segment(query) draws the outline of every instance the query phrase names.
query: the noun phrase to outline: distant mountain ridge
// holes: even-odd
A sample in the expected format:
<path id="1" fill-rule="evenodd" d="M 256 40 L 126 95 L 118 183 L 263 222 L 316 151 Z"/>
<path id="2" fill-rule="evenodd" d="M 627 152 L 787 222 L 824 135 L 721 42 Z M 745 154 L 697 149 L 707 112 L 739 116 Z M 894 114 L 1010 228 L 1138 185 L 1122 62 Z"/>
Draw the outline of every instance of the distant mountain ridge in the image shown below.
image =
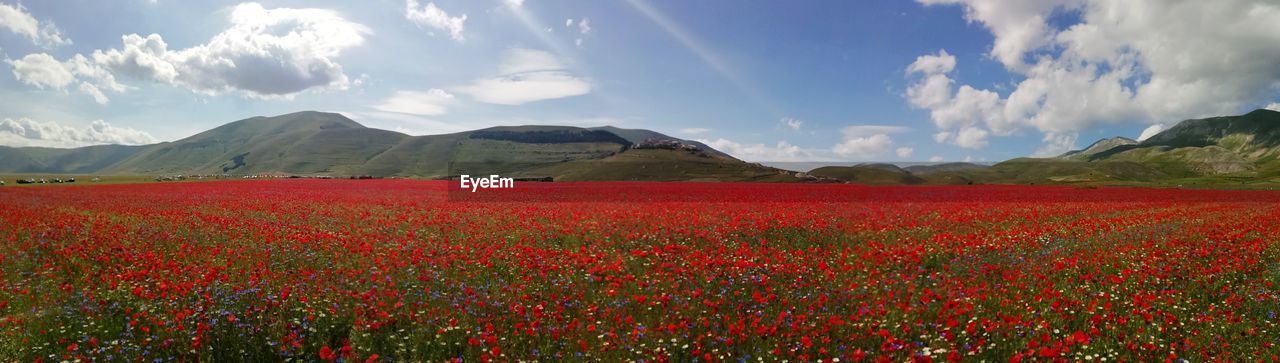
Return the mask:
<path id="1" fill-rule="evenodd" d="M 1048 158 L 1016 158 L 988 166 L 964 163 L 918 165 L 900 169 L 885 167 L 879 164 L 866 164 L 847 167 L 824 167 L 813 170 L 810 174 L 866 184 L 958 184 L 981 183 L 1022 184 L 1074 184 L 1169 185 L 1280 184 L 1280 112 L 1262 109 L 1244 115 L 1185 120 L 1140 142 L 1126 137 L 1104 138 L 1084 148 Z"/>
<path id="2" fill-rule="evenodd" d="M 1230 183 L 1237 184 L 1280 182 L 1280 112 L 1264 109 L 1259 109 L 1240 116 L 1227 116 L 1185 120 L 1140 142 L 1120 137 L 1101 140 L 1084 149 L 1070 152 L 1052 159 L 1019 158 L 996 164 L 993 169 L 1001 174 L 1004 182 L 1123 183 L 1214 184 Z"/>
<path id="3" fill-rule="evenodd" d="M 1120 146 L 1135 145 L 1140 142 L 1126 137 L 1118 136 L 1116 137 L 1101 139 L 1083 149 L 1070 151 L 1058 156 L 1058 158 L 1073 159 L 1087 158 L 1096 154 L 1107 151 Z"/>
<path id="4" fill-rule="evenodd" d="M 787 172 L 740 161 L 701 143 L 676 138 L 652 131 L 611 127 L 585 128 L 558 126 L 502 126 L 452 134 L 417 136 L 366 127 L 340 114 L 310 111 L 304 111 L 271 117 L 256 117 L 235 121 L 176 141 L 136 146 L 103 145 L 69 149 L 0 147 L 0 173 L 74 173 L 111 175 L 210 174 L 250 175 L 256 174 L 409 176 L 414 177 L 444 177 L 462 172 L 496 172 L 545 176 L 549 173 L 587 175 L 624 180 L 676 180 L 718 178 L 729 180 L 773 180 Z M 627 153 L 644 154 L 648 158 L 621 158 L 639 163 L 667 160 L 685 169 L 629 168 L 615 161 L 607 163 L 584 163 L 588 161 L 609 161 Z M 648 150 L 633 153 L 632 145 L 655 139 L 693 147 L 680 150 Z M 570 172 L 579 167 L 620 169 L 594 173 Z"/>
<path id="5" fill-rule="evenodd" d="M 414 136 L 366 127 L 339 114 L 307 111 L 271 117 L 255 117 L 226 124 L 181 140 L 141 146 L 101 145 L 71 149 L 0 147 L 0 172 L 18 173 L 132 174 L 137 175 L 182 174 L 276 174 L 441 177 L 462 173 L 499 172 L 516 176 L 551 176 L 559 180 L 837 181 L 885 185 L 1002 183 L 1015 184 L 1167 184 L 1171 185 L 1280 183 L 1280 111 L 1257 110 L 1244 115 L 1185 120 L 1142 141 L 1121 137 L 1102 139 L 1082 149 L 1047 158 L 1017 158 L 990 165 L 951 163 L 899 167 L 888 164 L 822 167 L 806 173 L 797 173 L 739 160 L 699 142 L 675 138 L 649 130 L 608 127 L 584 128 L 560 126 L 503 126 L 443 135 Z"/>
<path id="6" fill-rule="evenodd" d="M 1088 156 L 1089 162 L 1117 161 L 1136 162 L 1156 169 L 1173 177 L 1216 176 L 1266 178 L 1280 176 L 1280 112 L 1262 109 L 1244 115 L 1185 120 L 1136 144 L 1122 145 Z"/>

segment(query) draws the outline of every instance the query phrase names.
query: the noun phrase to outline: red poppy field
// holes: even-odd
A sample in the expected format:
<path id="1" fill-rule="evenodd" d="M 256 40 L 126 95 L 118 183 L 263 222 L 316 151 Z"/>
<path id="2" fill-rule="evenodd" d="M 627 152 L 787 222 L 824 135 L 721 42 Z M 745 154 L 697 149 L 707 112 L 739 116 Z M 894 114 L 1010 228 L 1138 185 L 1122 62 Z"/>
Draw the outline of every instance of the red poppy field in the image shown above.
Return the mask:
<path id="1" fill-rule="evenodd" d="M 413 361 L 855 361 L 1060 360 L 1133 361 L 1276 360 L 1280 269 L 1280 192 L 1009 186 L 921 187 L 687 183 L 523 183 L 494 199 L 451 195 L 444 182 L 393 180 L 278 180 L 0 188 L 0 360 L 7 361 Z"/>

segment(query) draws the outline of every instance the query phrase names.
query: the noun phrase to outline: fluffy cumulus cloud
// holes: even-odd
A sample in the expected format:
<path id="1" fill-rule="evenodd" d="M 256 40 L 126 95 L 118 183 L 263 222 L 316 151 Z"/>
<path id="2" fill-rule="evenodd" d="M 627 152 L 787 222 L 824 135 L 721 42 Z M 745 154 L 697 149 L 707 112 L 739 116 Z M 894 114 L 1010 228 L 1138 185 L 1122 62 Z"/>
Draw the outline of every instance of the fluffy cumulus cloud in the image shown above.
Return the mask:
<path id="1" fill-rule="evenodd" d="M 910 158 L 914 153 L 914 149 L 909 147 L 901 147 L 897 148 L 895 152 L 899 158 Z"/>
<path id="2" fill-rule="evenodd" d="M 1267 105 L 1263 108 L 1270 110 L 1280 112 L 1280 103 L 1271 103 Z"/>
<path id="3" fill-rule="evenodd" d="M 832 147 L 832 152 L 839 157 L 857 160 L 869 160 L 882 156 L 894 146 L 894 140 L 888 135 L 909 131 L 907 128 L 898 126 L 872 125 L 852 125 L 842 129 L 842 142 Z"/>
<path id="4" fill-rule="evenodd" d="M 6 60 L 12 67 L 13 74 L 18 81 L 31 86 L 42 89 L 64 90 L 78 79 L 84 79 L 79 84 L 78 89 L 83 93 L 89 96 L 98 104 L 106 104 L 110 99 L 101 91 L 105 89 L 116 93 L 125 91 L 126 87 L 116 82 L 112 73 L 81 55 L 77 55 L 64 62 L 58 61 L 50 55 L 42 53 L 28 55 L 16 60 Z"/>
<path id="5" fill-rule="evenodd" d="M 780 141 L 773 145 L 760 144 L 743 144 L 721 138 L 713 140 L 700 139 L 696 140 L 716 149 L 747 161 L 805 161 L 814 160 L 815 154 L 796 145 L 791 144 L 786 141 Z"/>
<path id="6" fill-rule="evenodd" d="M 1280 3 L 1268 0 L 1176 1 L 1155 0 L 917 0 L 923 4 L 963 6 L 966 19 L 987 29 L 995 36 L 988 55 L 1017 78 L 1013 89 L 1004 93 L 964 84 L 955 79 L 956 58 L 944 51 L 922 56 L 906 68 L 910 82 L 905 97 L 912 106 L 928 110 L 939 131 L 938 140 L 968 147 L 983 147 L 989 135 L 1005 136 L 1026 128 L 1044 133 L 1042 153 L 1068 147 L 1079 131 L 1102 124 L 1128 122 L 1156 124 L 1189 118 L 1238 113 L 1265 104 L 1280 84 L 1280 48 L 1260 45 L 1280 43 Z M 1079 19 L 1074 24 L 1055 24 L 1049 18 Z"/>
<path id="7" fill-rule="evenodd" d="M 461 42 L 465 40 L 463 33 L 467 15 L 456 16 L 451 16 L 446 12 L 438 7 L 432 2 L 428 2 L 425 6 L 421 6 L 419 2 L 415 0 L 406 0 L 406 7 L 405 18 L 419 26 L 448 32 L 451 38 L 456 41 Z M 515 7 L 519 7 L 522 1 L 512 1 L 508 0 L 507 5 Z"/>
<path id="8" fill-rule="evenodd" d="M 441 89 L 432 89 L 425 91 L 399 91 L 383 102 L 373 107 L 378 111 L 399 113 L 412 115 L 427 116 L 441 115 L 447 113 L 447 107 L 454 102 L 455 96 Z"/>
<path id="9" fill-rule="evenodd" d="M 468 95 L 480 102 L 504 105 L 518 105 L 531 102 L 583 95 L 589 93 L 592 88 L 590 83 L 569 73 L 560 59 L 544 51 L 519 48 L 507 50 L 503 62 L 499 67 L 499 75 L 475 80 L 470 84 L 456 88 L 457 92 Z"/>
<path id="10" fill-rule="evenodd" d="M 347 89 L 351 82 L 335 59 L 346 49 L 362 44 L 365 36 L 371 32 L 367 27 L 346 20 L 333 11 L 318 9 L 265 8 L 255 2 L 237 5 L 231 12 L 229 27 L 204 44 L 180 50 L 172 50 L 160 35 L 152 34 L 144 37 L 137 34 L 123 35 L 121 49 L 95 50 L 91 56 L 77 55 L 63 62 L 54 61 L 46 54 L 29 55 L 13 63 L 15 76 L 24 83 L 43 88 L 62 88 L 72 83 L 61 76 L 69 73 L 90 86 L 80 86 L 81 91 L 103 102 L 102 89 L 123 93 L 127 88 L 116 82 L 116 76 L 177 86 L 202 94 L 213 95 L 231 92 L 239 92 L 252 97 L 289 97 L 310 89 Z"/>
<path id="11" fill-rule="evenodd" d="M 15 119 L 5 118 L 0 123 L 0 145 L 18 147 L 38 146 L 43 147 L 76 147 L 103 144 L 121 144 L 130 145 L 154 143 L 156 139 L 149 134 L 132 128 L 118 127 L 113 126 L 101 120 L 92 121 L 87 127 L 81 128 L 66 126 L 53 122 L 42 122 L 24 118 Z"/>
<path id="12" fill-rule="evenodd" d="M 75 80 L 75 76 L 55 58 L 47 54 L 38 53 L 28 55 L 16 60 L 6 60 L 13 68 L 12 72 L 17 80 L 25 84 L 42 89 L 63 89 Z"/>
<path id="13" fill-rule="evenodd" d="M 11 32 L 30 39 L 34 43 L 47 49 L 61 45 L 71 44 L 71 41 L 62 35 L 60 30 L 51 22 L 42 22 L 38 20 L 19 4 L 6 4 L 0 3 L 0 28 L 4 28 Z"/>

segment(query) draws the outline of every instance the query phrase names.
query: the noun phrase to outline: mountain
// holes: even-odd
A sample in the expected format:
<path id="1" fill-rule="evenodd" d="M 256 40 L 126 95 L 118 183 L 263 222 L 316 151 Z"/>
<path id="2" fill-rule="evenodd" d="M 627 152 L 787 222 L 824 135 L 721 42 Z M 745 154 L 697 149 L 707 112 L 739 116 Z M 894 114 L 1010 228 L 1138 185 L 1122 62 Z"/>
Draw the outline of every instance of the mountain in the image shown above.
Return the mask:
<path id="1" fill-rule="evenodd" d="M 1174 177 L 1242 177 L 1265 178 L 1280 176 L 1280 112 L 1262 109 L 1244 115 L 1185 120 L 1137 144 L 1118 146 L 1090 156 L 1086 159 L 1091 162 L 1110 161 L 1126 161 L 1139 163 L 1157 169 Z"/>
<path id="2" fill-rule="evenodd" d="M 103 174 L 160 174 L 173 173 L 196 174 L 248 174 L 270 172 L 299 173 L 304 174 L 330 172 L 345 174 L 387 148 L 404 141 L 408 135 L 365 127 L 339 114 L 306 111 L 271 117 L 256 117 L 237 121 L 176 141 L 148 146 L 134 156 L 100 170 Z"/>
<path id="3" fill-rule="evenodd" d="M 1071 150 L 1057 157 L 1061 159 L 1071 159 L 1075 160 L 1086 159 L 1091 156 L 1107 151 L 1120 146 L 1135 145 L 1139 142 L 1129 138 L 1117 136 L 1118 137 L 1107 138 L 1101 139 L 1097 141 L 1085 148 L 1080 150 Z"/>
<path id="4" fill-rule="evenodd" d="M 730 155 L 714 149 L 707 145 L 697 141 L 677 139 L 657 132 L 641 129 L 624 129 L 611 126 L 589 128 L 592 130 L 602 130 L 607 131 L 622 137 L 635 144 L 639 144 L 649 140 L 676 140 L 681 142 L 699 147 L 711 154 L 726 157 L 733 158 Z"/>
<path id="5" fill-rule="evenodd" d="M 102 145 L 92 146 L 70 149 L 34 147 L 14 148 L 0 146 L 0 171 L 9 172 L 52 173 L 58 174 L 67 173 L 89 173 L 100 170 L 126 159 L 143 150 L 146 146 Z"/>
<path id="6" fill-rule="evenodd" d="M 989 166 L 966 163 L 950 163 L 901 167 L 889 164 L 867 164 L 817 168 L 805 174 L 744 162 L 701 143 L 675 138 L 649 130 L 608 127 L 584 128 L 560 126 L 507 126 L 441 135 L 414 136 L 366 127 L 339 114 L 307 111 L 271 117 L 255 117 L 237 121 L 176 141 L 137 146 L 101 145 L 70 149 L 27 147 L 0 147 L 0 173 L 98 174 L 105 175 L 214 174 L 369 175 L 373 176 L 444 177 L 461 174 L 496 174 L 519 177 L 552 177 L 557 180 L 831 181 L 886 185 L 1007 183 L 1014 184 L 1233 185 L 1255 183 L 1280 183 L 1280 111 L 1259 110 L 1243 115 L 1186 120 L 1141 142 L 1121 137 L 1102 139 L 1084 148 L 1050 158 L 1016 158 Z"/>
<path id="7" fill-rule="evenodd" d="M 306 111 L 271 117 L 255 117 L 232 122 L 177 141 L 137 146 L 104 145 L 70 149 L 0 147 L 0 173 L 63 173 L 123 175 L 202 174 L 250 175 L 255 174 L 408 176 L 413 177 L 442 177 L 461 174 L 500 174 L 506 176 L 555 177 L 559 180 L 719 180 L 800 181 L 786 171 L 743 162 L 698 142 L 679 139 L 648 130 L 606 127 L 589 129 L 559 126 L 506 126 L 442 135 L 414 136 L 366 127 L 337 113 Z"/>
<path id="8" fill-rule="evenodd" d="M 1054 158 L 1019 158 L 1005 161 L 992 166 L 985 177 L 974 178 L 983 182 L 1006 183 L 1067 183 L 1212 185 L 1280 182 L 1280 111 L 1257 110 L 1244 115 L 1185 120 L 1140 142 L 1120 137 L 1101 140 L 1084 149 L 1066 153 Z"/>
<path id="9" fill-rule="evenodd" d="M 988 166 L 960 163 L 911 166 L 900 170 L 879 165 L 862 165 L 851 167 L 828 167 L 816 169 L 810 174 L 869 184 L 974 184 L 981 183 L 1022 184 L 1217 185 L 1280 184 L 1280 111 L 1257 110 L 1244 115 L 1186 120 L 1143 141 L 1120 137 L 1102 139 L 1083 149 L 1071 151 L 1052 158 L 1016 158 Z"/>
<path id="10" fill-rule="evenodd" d="M 998 179 L 990 172 L 992 166 L 961 162 L 909 166 L 903 169 L 925 180 L 927 184 L 948 185 L 964 185 L 971 184 Z"/>
<path id="11" fill-rule="evenodd" d="M 926 180 L 916 176 L 910 172 L 892 164 L 862 164 L 851 166 L 832 166 L 822 167 L 812 170 L 808 174 L 818 177 L 831 178 L 837 179 L 860 184 L 877 185 L 907 185 L 924 184 Z"/>
<path id="12" fill-rule="evenodd" d="M 903 169 L 915 175 L 928 175 L 942 173 L 958 173 L 979 171 L 989 169 L 991 166 L 962 162 L 953 162 L 949 163 L 931 164 L 909 166 Z"/>
<path id="13" fill-rule="evenodd" d="M 1124 161 L 1105 161 L 1095 162 L 1049 158 L 1017 158 L 998 163 L 992 166 L 983 182 L 1023 184 L 1050 183 L 1109 182 L 1156 182 L 1171 178 L 1168 174 L 1149 166 L 1134 162 Z"/>

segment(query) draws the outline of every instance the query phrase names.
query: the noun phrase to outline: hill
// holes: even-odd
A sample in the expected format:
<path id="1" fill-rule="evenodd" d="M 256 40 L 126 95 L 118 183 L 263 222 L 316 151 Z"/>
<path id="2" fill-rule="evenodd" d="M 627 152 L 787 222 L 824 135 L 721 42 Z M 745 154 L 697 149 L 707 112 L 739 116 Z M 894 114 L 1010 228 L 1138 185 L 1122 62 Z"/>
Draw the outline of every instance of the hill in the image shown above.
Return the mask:
<path id="1" fill-rule="evenodd" d="M 990 183 L 1015 184 L 1216 185 L 1264 184 L 1280 182 L 1280 111 L 1257 110 L 1244 115 L 1186 120 L 1141 142 L 1123 137 L 1101 139 L 1085 148 L 1049 158 L 1016 158 L 989 166 L 961 163 L 918 165 L 901 169 L 874 164 L 849 167 L 827 167 L 816 169 L 810 174 L 869 184 L 967 184 Z"/>
<path id="2" fill-rule="evenodd" d="M 137 146 L 104 145 L 70 149 L 0 147 L 0 173 L 68 173 L 124 175 L 203 174 L 249 175 L 267 174 L 405 177 L 446 177 L 451 175 L 493 173 L 575 180 L 743 180 L 800 181 L 784 171 L 743 162 L 700 143 L 676 138 L 648 130 L 605 127 L 589 129 L 559 126 L 506 126 L 442 135 L 415 136 L 366 127 L 340 114 L 306 111 L 271 117 L 256 117 L 235 121 L 177 141 Z"/>
<path id="3" fill-rule="evenodd" d="M 408 135 L 387 131 L 367 128 L 339 114 L 306 111 L 271 117 L 255 117 L 237 121 L 176 141 L 147 146 L 136 155 L 104 168 L 99 172 L 110 174 L 251 174 L 273 172 L 310 174 L 315 173 L 341 173 L 354 172 L 353 166 L 360 164 L 389 147 L 403 141 Z"/>
<path id="4" fill-rule="evenodd" d="M 862 164 L 853 166 L 828 166 L 811 170 L 808 174 L 819 177 L 832 178 L 860 184 L 877 185 L 908 185 L 923 184 L 927 181 L 899 167 L 891 164 Z"/>
<path id="5" fill-rule="evenodd" d="M 1243 115 L 1186 120 L 1137 144 L 1121 146 L 1090 156 L 1088 161 L 1133 161 L 1159 169 L 1171 175 L 1183 177 L 1201 177 L 1226 176 L 1266 178 L 1280 176 L 1280 112 L 1262 109 Z"/>
<path id="6" fill-rule="evenodd" d="M 1274 183 L 1280 176 L 1280 112 L 1268 110 L 1257 110 L 1244 115 L 1185 120 L 1170 128 L 1140 142 L 1120 137 L 1101 140 L 1084 149 L 1069 152 L 1054 158 L 1018 158 L 995 164 L 984 182 L 1013 183 L 1091 183 L 1116 184 L 1213 185 L 1251 183 Z"/>
<path id="7" fill-rule="evenodd" d="M 1084 160 L 1092 156 L 1121 146 L 1134 145 L 1138 144 L 1138 141 L 1129 138 L 1117 136 L 1116 137 L 1101 139 L 1083 149 L 1069 151 L 1057 157 L 1061 159 Z"/>
<path id="8" fill-rule="evenodd" d="M 741 161 L 699 142 L 675 138 L 650 130 L 609 127 L 584 128 L 560 126 L 504 126 L 450 134 L 417 136 L 366 127 L 339 114 L 307 111 L 271 117 L 255 117 L 232 122 L 178 141 L 138 146 L 103 145 L 69 149 L 26 147 L 22 148 L 0 147 L 0 173 L 102 174 L 107 175 L 214 174 L 241 175 L 268 174 L 442 178 L 462 174 L 497 174 L 527 177 L 552 177 L 558 180 L 840 181 L 879 185 L 945 184 L 952 185 L 993 183 L 1040 184 L 1209 185 L 1280 182 L 1280 111 L 1259 110 L 1243 115 L 1186 120 L 1141 142 L 1122 137 L 1102 139 L 1084 148 L 1050 158 L 1016 158 L 989 166 L 966 163 L 916 165 L 903 168 L 888 163 L 822 167 L 803 174 Z"/>

